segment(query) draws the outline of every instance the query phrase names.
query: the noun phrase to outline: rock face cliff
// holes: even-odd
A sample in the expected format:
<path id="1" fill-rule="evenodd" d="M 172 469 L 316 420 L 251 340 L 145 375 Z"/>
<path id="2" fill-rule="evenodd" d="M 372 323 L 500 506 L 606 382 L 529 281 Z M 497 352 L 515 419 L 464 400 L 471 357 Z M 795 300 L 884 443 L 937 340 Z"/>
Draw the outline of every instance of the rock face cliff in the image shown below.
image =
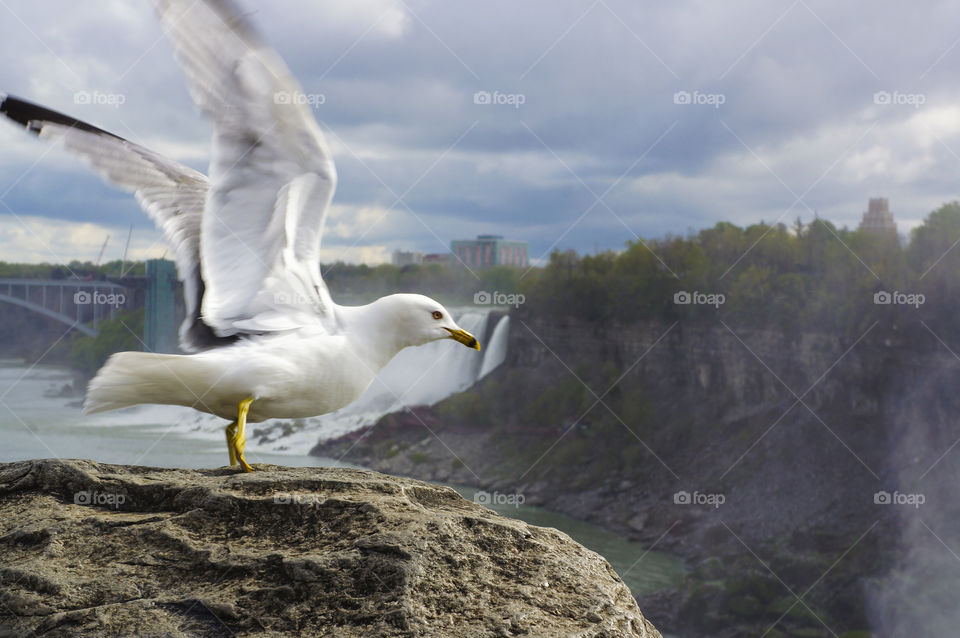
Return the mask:
<path id="1" fill-rule="evenodd" d="M 605 560 L 559 532 L 508 519 L 465 500 L 449 488 L 357 470 L 260 466 L 250 475 L 230 469 L 192 470 L 109 465 L 80 460 L 0 463 L 0 636 L 267 636 L 556 636 L 660 638 L 659 632 L 643 616 L 625 585 Z"/>
<path id="2" fill-rule="evenodd" d="M 955 343 L 941 341 L 926 327 L 883 320 L 847 336 L 751 329 L 717 322 L 606 324 L 527 314 L 522 310 L 512 314 L 507 363 L 469 390 L 434 405 L 386 416 L 372 428 L 317 445 L 314 452 L 384 471 L 525 496 L 525 502 L 568 514 L 684 557 L 692 571 L 682 591 L 641 598 L 641 607 L 665 631 L 686 638 L 831 634 L 877 627 L 876 615 L 900 617 L 882 622 L 886 627 L 913 627 L 936 614 L 925 608 L 906 614 L 888 601 L 903 601 L 898 572 L 909 582 L 925 582 L 906 551 L 923 546 L 923 564 L 954 560 L 924 524 L 950 543 L 960 542 L 960 511 L 955 494 L 960 475 L 956 417 L 960 412 L 960 361 Z M 888 500 L 894 496 L 925 498 L 928 505 L 912 507 Z M 810 590 L 800 614 L 794 593 Z M 960 586 L 960 577 L 943 577 L 943 588 Z M 888 630 L 883 636 L 903 635 L 903 630 Z"/>

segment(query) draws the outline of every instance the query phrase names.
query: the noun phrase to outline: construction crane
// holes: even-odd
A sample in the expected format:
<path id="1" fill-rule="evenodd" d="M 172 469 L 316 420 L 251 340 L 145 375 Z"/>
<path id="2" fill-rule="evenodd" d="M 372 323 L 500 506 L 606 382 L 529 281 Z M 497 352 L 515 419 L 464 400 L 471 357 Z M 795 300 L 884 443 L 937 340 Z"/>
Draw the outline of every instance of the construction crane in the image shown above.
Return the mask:
<path id="1" fill-rule="evenodd" d="M 129 246 L 134 226 L 133 223 L 131 223 L 122 258 L 121 269 L 121 277 L 124 277 L 126 274 L 126 264 Z"/>
<path id="2" fill-rule="evenodd" d="M 111 236 L 108 234 L 102 246 L 95 264 L 95 267 L 99 267 L 102 259 L 109 240 Z"/>

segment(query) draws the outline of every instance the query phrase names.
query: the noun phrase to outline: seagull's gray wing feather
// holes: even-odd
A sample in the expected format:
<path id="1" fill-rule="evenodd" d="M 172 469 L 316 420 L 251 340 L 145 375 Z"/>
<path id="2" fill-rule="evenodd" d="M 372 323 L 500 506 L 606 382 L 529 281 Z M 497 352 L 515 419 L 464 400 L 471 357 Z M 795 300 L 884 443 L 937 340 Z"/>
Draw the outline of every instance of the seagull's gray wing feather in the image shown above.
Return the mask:
<path id="1" fill-rule="evenodd" d="M 201 299 L 204 287 L 200 271 L 199 238 L 204 204 L 208 188 L 207 178 L 203 174 L 113 134 L 64 114 L 12 96 L 0 96 L 0 113 L 45 140 L 62 144 L 65 149 L 81 157 L 109 183 L 134 193 L 141 206 L 162 230 L 174 253 L 179 275 L 183 282 L 187 316 L 180 330 L 181 346 L 189 352 L 217 345 L 218 340 L 199 317 Z"/>

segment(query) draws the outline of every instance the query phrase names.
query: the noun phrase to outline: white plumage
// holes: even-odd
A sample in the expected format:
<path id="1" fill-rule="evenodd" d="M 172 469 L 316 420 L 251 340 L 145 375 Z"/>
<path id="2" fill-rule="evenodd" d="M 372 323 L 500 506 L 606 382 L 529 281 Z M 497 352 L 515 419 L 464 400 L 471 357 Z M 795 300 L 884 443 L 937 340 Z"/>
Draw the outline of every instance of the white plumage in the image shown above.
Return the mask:
<path id="1" fill-rule="evenodd" d="M 129 352 L 115 354 L 90 383 L 84 409 L 93 413 L 143 403 L 185 405 L 235 421 L 226 430 L 231 459 L 250 469 L 243 458 L 245 420 L 306 417 L 337 410 L 359 397 L 382 367 L 403 348 L 448 337 L 479 350 L 476 339 L 458 326 L 439 303 L 421 295 L 394 294 L 362 307 L 335 305 L 319 272 L 319 254 L 324 222 L 338 180 L 332 157 L 301 89 L 279 56 L 262 42 L 247 19 L 229 0 L 157 0 L 158 15 L 186 74 L 193 101 L 215 128 L 209 177 L 105 131 L 65 115 L 10 96 L 1 96 L 0 112 L 42 138 L 58 142 L 90 163 L 107 181 L 134 193 L 139 203 L 163 231 L 174 252 L 189 312 L 180 332 L 181 348 L 194 354 L 178 355 Z"/>

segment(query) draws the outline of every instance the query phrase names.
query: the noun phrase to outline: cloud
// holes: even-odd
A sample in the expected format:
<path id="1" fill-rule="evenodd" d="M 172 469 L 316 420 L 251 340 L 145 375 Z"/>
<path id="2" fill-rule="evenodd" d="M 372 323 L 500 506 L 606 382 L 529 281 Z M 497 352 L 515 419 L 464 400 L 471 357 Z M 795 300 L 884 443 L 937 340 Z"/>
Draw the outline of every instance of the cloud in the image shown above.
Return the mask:
<path id="1" fill-rule="evenodd" d="M 343 3 L 290 0 L 276 7 L 241 0 L 308 92 L 325 95 L 314 111 L 333 146 L 341 179 L 335 204 L 354 211 L 390 210 L 392 220 L 363 238 L 378 248 L 352 254 L 382 256 L 397 248 L 437 251 L 449 240 L 484 231 L 531 240 L 531 254 L 557 247 L 584 250 L 619 248 L 629 239 L 677 234 L 725 220 L 745 224 L 778 219 L 795 197 L 814 186 L 784 219 L 812 218 L 814 210 L 841 225 L 856 226 L 869 196 L 889 196 L 897 220 L 912 226 L 942 202 L 956 197 L 955 175 L 960 163 L 959 96 L 953 77 L 960 54 L 951 25 L 960 20 L 960 7 L 940 2 L 921 14 L 905 6 L 879 5 L 866 12 L 850 6 L 810 2 L 759 5 L 741 0 L 721 4 L 608 1 L 591 4 L 570 0 L 470 4 L 377 0 Z M 79 8 L 62 0 L 42 4 L 13 0 L 5 4 L 0 53 L 13 62 L 0 69 L 0 88 L 51 105 L 202 169 L 209 159 L 210 126 L 194 112 L 181 74 L 147 3 L 94 0 Z M 11 127 L 0 127 L 0 199 L 22 214 L 118 227 L 147 219 L 63 155 L 30 143 Z M 74 103 L 80 90 L 124 96 L 122 106 Z M 894 96 L 923 96 L 920 103 L 877 104 L 874 96 L 881 91 Z M 477 92 L 508 96 L 502 103 L 476 103 Z M 702 103 L 676 104 L 680 91 L 700 98 Z M 363 231 L 361 225 L 338 221 L 337 232 Z M 329 238 L 350 246 L 353 238 Z"/>
<path id="2" fill-rule="evenodd" d="M 3 260 L 9 262 L 59 263 L 63 264 L 74 260 L 95 262 L 108 235 L 109 240 L 103 256 L 103 262 L 121 259 L 129 228 L 84 222 L 59 221 L 51 225 L 49 218 L 21 215 L 0 215 L 0 240 L 4 247 Z M 128 253 L 128 259 L 135 260 L 163 257 L 168 250 L 160 233 L 152 228 L 141 228 L 134 231 Z"/>

